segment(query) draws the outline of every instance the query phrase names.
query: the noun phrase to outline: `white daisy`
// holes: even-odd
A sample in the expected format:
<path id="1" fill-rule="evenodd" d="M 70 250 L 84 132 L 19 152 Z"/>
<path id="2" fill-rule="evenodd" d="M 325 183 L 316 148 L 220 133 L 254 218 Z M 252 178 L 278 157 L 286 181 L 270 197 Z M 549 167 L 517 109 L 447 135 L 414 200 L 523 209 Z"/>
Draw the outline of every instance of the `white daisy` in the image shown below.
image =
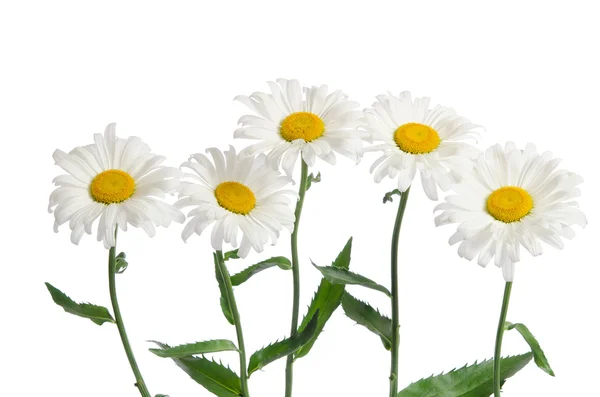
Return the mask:
<path id="1" fill-rule="evenodd" d="M 471 138 L 477 140 L 478 134 L 475 130 L 480 127 L 473 124 L 467 119 L 459 115 L 452 109 L 438 105 L 432 109 L 429 108 L 430 99 L 425 97 L 412 100 L 410 92 L 403 92 L 397 97 L 390 94 L 377 96 L 377 100 L 370 109 L 364 111 L 364 129 L 367 134 L 363 139 L 383 143 L 363 149 L 366 151 L 383 151 L 382 156 L 375 161 L 370 170 L 374 175 L 374 180 L 378 183 L 386 176 L 398 179 L 398 189 L 403 192 L 411 186 L 417 170 L 419 170 L 423 187 L 428 197 L 433 200 L 437 200 L 437 185 L 445 192 L 455 183 L 459 182 L 461 173 L 472 166 L 471 160 L 478 155 L 479 150 L 461 141 Z"/>
<path id="2" fill-rule="evenodd" d="M 231 145 L 229 151 L 225 151 L 225 155 L 215 147 L 206 150 L 212 157 L 214 164 L 203 154 L 194 154 L 182 166 L 194 172 L 187 174 L 194 182 L 182 182 L 179 191 L 179 199 L 175 205 L 179 208 L 195 206 L 187 215 L 190 219 L 183 230 L 182 237 L 185 241 L 194 233 L 200 235 L 210 225 L 214 223 L 211 238 L 212 245 L 215 250 L 222 250 L 223 242 L 231 244 L 234 248 L 238 248 L 238 234 L 241 229 L 242 237 L 238 254 L 242 258 L 247 256 L 251 247 L 257 252 L 262 252 L 265 244 L 271 239 L 272 244 L 276 244 L 280 230 L 284 227 L 292 232 L 294 228 L 294 213 L 290 206 L 291 202 L 287 195 L 297 198 L 297 194 L 291 190 L 281 190 L 293 179 L 282 175 L 277 171 L 265 166 L 265 155 L 249 156 L 238 154 Z"/>
<path id="3" fill-rule="evenodd" d="M 317 157 L 335 165 L 336 159 L 334 151 L 358 162 L 360 158 L 362 145 L 357 130 L 362 115 L 358 108 L 358 103 L 348 100 L 346 95 L 338 90 L 328 94 L 327 85 L 309 87 L 301 87 L 297 80 L 277 79 L 277 83 L 268 81 L 271 93 L 256 92 L 249 96 L 239 96 L 235 98 L 257 114 L 242 116 L 239 120 L 240 127 L 235 132 L 233 137 L 253 139 L 262 141 L 246 148 L 243 153 L 253 154 L 267 152 L 267 163 L 275 169 L 281 164 L 287 175 L 291 176 L 299 153 L 308 166 L 313 166 Z"/>
<path id="4" fill-rule="evenodd" d="M 460 256 L 470 260 L 478 256 L 478 263 L 485 267 L 493 257 L 497 266 L 502 267 L 506 281 L 512 281 L 514 276 L 514 264 L 520 260 L 520 245 L 526 248 L 534 257 L 542 253 L 541 241 L 559 249 L 563 248 L 562 236 L 569 239 L 576 235 L 571 226 L 575 224 L 584 227 L 587 223 L 585 215 L 580 211 L 574 198 L 580 196 L 580 191 L 576 186 L 582 182 L 582 177 L 557 167 L 561 160 L 553 158 L 550 152 L 538 154 L 533 144 L 527 144 L 524 150 L 517 149 L 514 144 L 509 142 L 503 147 L 499 145 L 492 146 L 476 160 L 475 166 L 462 184 L 455 186 L 456 194 L 447 197 L 445 202 L 438 205 L 435 209 L 444 211 L 435 218 L 436 225 L 459 223 L 457 231 L 449 240 L 450 244 L 460 243 L 458 250 Z"/>
<path id="5" fill-rule="evenodd" d="M 159 166 L 166 158 L 151 153 L 149 147 L 137 137 L 122 139 L 115 136 L 115 123 L 107 125 L 104 135 L 95 133 L 94 138 L 95 144 L 75 148 L 68 154 L 58 149 L 52 154 L 56 164 L 68 173 L 55 178 L 53 183 L 58 186 L 50 195 L 48 211 L 54 212 L 55 220 L 54 228 L 57 232 L 60 225 L 68 221 L 71 231 L 71 241 L 77 245 L 84 233 L 91 234 L 93 222 L 99 217 L 97 240 L 103 242 L 106 249 L 115 246 L 115 230 L 117 226 L 123 230 L 127 230 L 127 224 L 144 229 L 149 236 L 155 236 L 155 226 L 167 226 L 173 221 L 181 223 L 185 220 L 183 213 L 161 200 L 167 192 L 173 191 L 178 185 L 181 172 L 178 168 Z"/>

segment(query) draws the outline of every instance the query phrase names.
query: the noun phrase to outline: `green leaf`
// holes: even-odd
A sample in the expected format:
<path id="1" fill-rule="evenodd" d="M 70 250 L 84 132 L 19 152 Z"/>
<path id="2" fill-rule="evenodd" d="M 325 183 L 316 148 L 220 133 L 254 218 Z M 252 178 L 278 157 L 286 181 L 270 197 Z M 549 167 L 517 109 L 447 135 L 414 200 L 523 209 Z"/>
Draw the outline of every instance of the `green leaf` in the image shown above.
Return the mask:
<path id="1" fill-rule="evenodd" d="M 323 278 L 316 292 L 305 316 L 298 330 L 301 332 L 305 329 L 318 310 L 319 313 L 317 327 L 314 335 L 310 341 L 299 349 L 295 354 L 295 358 L 299 358 L 305 356 L 311 349 L 330 317 L 340 304 L 346 286 L 339 284 L 335 285 Z M 346 244 L 333 263 L 332 266 L 348 270 L 351 257 L 352 236 Z"/>
<path id="2" fill-rule="evenodd" d="M 223 339 L 212 340 L 193 343 L 181 345 L 164 349 L 148 349 L 153 353 L 160 357 L 167 358 L 178 358 L 195 355 L 218 352 L 225 351 L 237 351 L 237 348 L 232 341 Z"/>
<path id="3" fill-rule="evenodd" d="M 417 381 L 398 393 L 397 397 L 490 397 L 493 393 L 493 360 L 491 359 L 469 366 L 465 366 L 459 369 L 455 369 L 449 372 Z M 532 353 L 528 353 L 520 355 L 501 358 L 501 379 L 502 383 L 515 374 L 531 361 L 532 357 Z"/>
<path id="4" fill-rule="evenodd" d="M 227 297 L 227 295 L 224 276 L 221 272 L 217 261 L 218 261 L 217 254 L 213 253 L 215 268 L 216 277 L 218 284 L 221 296 L 220 297 L 220 305 L 223 313 L 228 322 L 232 325 L 235 324 L 232 312 L 231 305 Z"/>
<path id="5" fill-rule="evenodd" d="M 117 255 L 115 265 L 115 272 L 118 274 L 122 274 L 127 268 L 128 267 L 128 263 L 126 259 L 126 255 L 123 251 L 121 253 Z"/>
<path id="6" fill-rule="evenodd" d="M 155 397 L 170 397 L 167 395 L 162 394 L 159 394 L 155 395 Z"/>
<path id="7" fill-rule="evenodd" d="M 525 325 L 521 323 L 517 323 L 513 324 L 507 321 L 505 323 L 505 329 L 508 330 L 516 329 L 523 337 L 530 347 L 534 357 L 534 361 L 538 367 L 551 376 L 555 376 L 554 372 L 551 367 L 544 353 L 536 339 L 530 331 Z"/>
<path id="8" fill-rule="evenodd" d="M 225 252 L 224 255 L 224 260 L 226 261 L 230 259 L 237 259 L 241 258 L 238 255 L 238 249 L 236 249 L 234 250 Z"/>
<path id="9" fill-rule="evenodd" d="M 312 172 L 307 179 L 307 185 L 306 190 L 308 191 L 312 185 L 313 183 L 317 183 L 321 182 L 321 175 L 319 171 L 318 173 L 315 177 Z"/>
<path id="10" fill-rule="evenodd" d="M 384 204 L 388 202 L 393 202 L 393 196 L 396 195 L 401 196 L 401 192 L 397 189 L 393 189 L 395 190 L 389 192 L 384 195 L 383 202 Z"/>
<path id="11" fill-rule="evenodd" d="M 101 325 L 106 322 L 113 323 L 115 322 L 107 308 L 87 303 L 76 303 L 64 293 L 47 282 L 45 284 L 52 297 L 53 301 L 67 312 L 74 315 L 89 319 L 95 323 Z"/>
<path id="12" fill-rule="evenodd" d="M 250 357 L 248 369 L 248 376 L 272 362 L 294 353 L 304 345 L 309 342 L 315 333 L 317 327 L 319 312 L 317 311 L 304 330 L 295 334 L 288 338 L 265 347 L 257 351 Z"/>
<path id="13" fill-rule="evenodd" d="M 173 358 L 173 361 L 196 382 L 204 387 L 209 391 L 219 397 L 239 397 L 242 395 L 241 382 L 239 376 L 229 368 L 212 360 L 209 360 L 204 357 L 182 357 L 180 358 Z M 163 349 L 169 349 L 170 346 L 154 341 L 157 345 Z"/>
<path id="14" fill-rule="evenodd" d="M 282 256 L 278 256 L 267 259 L 249 267 L 242 271 L 230 277 L 233 286 L 238 286 L 246 281 L 255 274 L 260 272 L 271 267 L 276 266 L 284 270 L 289 270 L 292 268 L 290 260 Z"/>
<path id="15" fill-rule="evenodd" d="M 318 266 L 311 262 L 323 275 L 328 281 L 334 284 L 355 285 L 359 285 L 382 292 L 391 298 L 391 292 L 385 287 L 361 275 L 351 272 L 348 270 L 331 266 L 325 267 Z"/>
<path id="16" fill-rule="evenodd" d="M 365 327 L 380 337 L 386 350 L 390 350 L 392 345 L 393 328 L 391 319 L 385 316 L 368 304 L 357 299 L 348 293 L 346 292 L 343 297 L 341 303 L 344 311 L 347 316 L 361 325 Z"/>

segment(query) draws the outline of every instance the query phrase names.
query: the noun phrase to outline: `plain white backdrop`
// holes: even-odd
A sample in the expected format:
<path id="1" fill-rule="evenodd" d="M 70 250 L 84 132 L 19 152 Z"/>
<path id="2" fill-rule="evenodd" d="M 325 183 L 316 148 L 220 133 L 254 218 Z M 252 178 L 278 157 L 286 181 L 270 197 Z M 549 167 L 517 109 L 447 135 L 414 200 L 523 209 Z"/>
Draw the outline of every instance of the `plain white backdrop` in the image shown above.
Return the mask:
<path id="1" fill-rule="evenodd" d="M 47 280 L 77 300 L 109 306 L 106 249 L 87 235 L 78 247 L 71 244 L 66 226 L 57 235 L 52 232 L 53 217 L 45 211 L 53 177 L 63 172 L 53 165 L 52 152 L 91 143 L 93 134 L 116 121 L 118 136 L 140 136 L 173 167 L 208 147 L 246 146 L 249 142 L 232 139 L 237 120 L 246 111 L 233 96 L 267 90 L 266 81 L 280 77 L 300 79 L 304 85 L 328 84 L 332 89 L 341 89 L 366 108 L 379 93 L 408 90 L 454 109 L 487 128 L 479 147 L 512 140 L 522 145 L 530 141 L 564 159 L 563 166 L 584 176 L 580 204 L 590 223 L 562 252 L 548 247 L 540 258 L 525 255 L 517 268 L 508 320 L 527 324 L 542 345 L 557 376 L 551 379 L 532 363 L 504 385 L 504 395 L 511 397 L 540 396 L 598 396 L 600 271 L 598 257 L 598 93 L 600 86 L 597 42 L 600 33 L 595 2 L 507 1 L 503 2 L 311 1 L 220 1 L 3 1 L 0 6 L 0 116 L 2 129 L 1 184 L 2 252 L 0 291 L 2 353 L 0 390 L 10 396 L 138 396 L 116 328 L 68 315 L 52 302 L 43 282 Z M 400 387 L 427 375 L 491 357 L 504 284 L 500 270 L 492 265 L 485 269 L 459 258 L 447 241 L 454 228 L 434 228 L 432 210 L 435 203 L 428 200 L 417 182 L 409 201 L 400 241 L 401 334 Z M 221 314 L 208 237 L 195 237 L 183 244 L 180 224 L 147 238 L 139 229 L 120 234 L 118 249 L 126 251 L 131 266 L 117 281 L 123 316 L 140 365 L 152 393 L 175 397 L 211 395 L 169 361 L 150 354 L 148 339 L 174 344 L 217 338 L 235 339 L 235 332 Z M 394 188 L 394 180 L 375 184 L 367 171 L 375 156 L 367 156 L 358 167 L 342 157 L 334 167 L 319 163 L 314 170 L 322 173 L 323 181 L 308 192 L 300 232 L 303 312 L 321 278 L 308 259 L 328 266 L 351 235 L 354 239 L 351 269 L 389 286 L 389 242 L 397 203 L 382 205 L 383 194 Z M 295 396 L 387 396 L 389 357 L 377 337 L 352 322 L 340 310 L 336 312 L 310 354 L 295 364 Z M 249 353 L 288 334 L 291 303 L 291 273 L 272 268 L 236 289 Z M 252 396 L 283 396 L 284 359 L 250 377 Z M 289 235 L 284 235 L 277 246 L 229 264 L 232 272 L 272 255 L 289 255 Z M 514 330 L 505 335 L 505 354 L 526 353 L 528 347 Z M 383 296 L 356 287 L 348 290 L 389 313 L 389 303 Z M 217 355 L 236 369 L 235 353 Z"/>

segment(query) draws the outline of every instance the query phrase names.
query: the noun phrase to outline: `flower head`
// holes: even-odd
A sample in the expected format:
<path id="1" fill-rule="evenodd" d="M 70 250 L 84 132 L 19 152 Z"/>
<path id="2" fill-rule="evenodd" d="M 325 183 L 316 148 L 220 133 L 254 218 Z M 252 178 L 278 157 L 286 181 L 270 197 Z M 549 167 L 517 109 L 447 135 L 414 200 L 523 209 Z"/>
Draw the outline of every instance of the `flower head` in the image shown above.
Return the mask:
<path id="1" fill-rule="evenodd" d="M 238 248 L 238 234 L 241 229 L 242 236 L 238 254 L 242 258 L 247 256 L 251 248 L 260 253 L 270 238 L 274 245 L 279 237 L 279 231 L 284 227 L 293 232 L 295 216 L 290 206 L 291 202 L 288 196 L 298 197 L 293 190 L 281 190 L 292 180 L 269 167 L 265 167 L 266 155 L 250 156 L 238 155 L 232 146 L 224 154 L 216 148 L 206 149 L 213 159 L 213 163 L 203 154 L 194 154 L 182 166 L 193 171 L 187 175 L 191 181 L 182 182 L 179 192 L 179 199 L 175 205 L 179 208 L 194 206 L 187 216 L 190 218 L 181 235 L 185 242 L 193 233 L 201 235 L 206 228 L 214 223 L 211 238 L 212 245 L 215 250 L 222 250 L 223 242 L 231 244 L 234 248 Z"/>
<path id="2" fill-rule="evenodd" d="M 397 97 L 391 94 L 378 96 L 371 108 L 364 111 L 364 129 L 366 133 L 363 139 L 382 143 L 364 149 L 364 151 L 380 151 L 384 153 L 375 161 L 370 170 L 374 175 L 375 182 L 379 183 L 384 177 L 397 178 L 398 189 L 403 192 L 410 187 L 418 169 L 423 187 L 428 197 L 433 200 L 438 199 L 437 186 L 445 191 L 460 180 L 461 173 L 472 166 L 471 160 L 478 155 L 479 150 L 463 141 L 469 138 L 478 138 L 477 127 L 467 119 L 459 115 L 452 109 L 438 105 L 431 110 L 429 106 L 430 98 L 411 98 L 410 92 L 403 92 Z"/>
<path id="3" fill-rule="evenodd" d="M 256 92 L 249 96 L 239 96 L 235 98 L 257 114 L 242 116 L 239 120 L 240 127 L 234 132 L 234 137 L 252 139 L 261 141 L 246 148 L 243 152 L 252 155 L 268 151 L 266 162 L 276 170 L 280 164 L 287 175 L 291 175 L 299 153 L 308 166 L 314 166 L 317 156 L 331 164 L 337 162 L 334 151 L 358 162 L 361 154 L 361 142 L 357 130 L 362 114 L 358 109 L 358 103 L 349 100 L 340 90 L 329 93 L 326 85 L 307 87 L 301 87 L 297 80 L 277 79 L 277 82 L 268 82 L 271 93 Z"/>
<path id="4" fill-rule="evenodd" d="M 149 236 L 155 235 L 155 226 L 167 226 L 173 221 L 181 223 L 186 219 L 181 212 L 163 201 L 165 193 L 173 191 L 178 185 L 181 171 L 176 168 L 160 166 L 165 158 L 151 153 L 149 147 L 137 137 L 122 139 L 115 136 L 115 123 L 107 125 L 104 135 L 94 134 L 94 144 L 76 148 L 67 154 L 59 149 L 52 154 L 56 164 L 68 173 L 55 178 L 53 182 L 59 187 L 52 192 L 49 201 L 49 212 L 54 212 L 56 232 L 61 224 L 68 222 L 71 230 L 71 241 L 77 245 L 84 233 L 91 234 L 93 222 L 99 218 L 97 238 L 107 248 L 115 245 L 114 233 L 117 226 L 126 231 L 128 224 L 143 228 Z"/>
<path id="5" fill-rule="evenodd" d="M 582 178 L 576 174 L 557 168 L 560 160 L 552 157 L 550 152 L 538 154 L 533 144 L 527 144 L 524 150 L 517 149 L 514 144 L 509 142 L 505 146 L 495 145 L 479 156 L 474 167 L 462 184 L 455 186 L 456 194 L 446 197 L 446 201 L 435 208 L 444 211 L 435 218 L 436 226 L 458 222 L 457 232 L 449 239 L 451 245 L 459 242 L 458 255 L 472 261 L 477 256 L 480 266 L 486 266 L 493 257 L 497 266 L 502 267 L 506 281 L 512 281 L 514 276 L 514 264 L 520 260 L 520 245 L 535 256 L 542 253 L 541 241 L 561 250 L 564 245 L 562 238 L 572 238 L 575 234 L 572 225 L 584 227 L 587 223 L 586 217 L 578 208 L 577 202 L 572 200 L 580 195 L 580 191 L 576 186 L 582 182 Z"/>

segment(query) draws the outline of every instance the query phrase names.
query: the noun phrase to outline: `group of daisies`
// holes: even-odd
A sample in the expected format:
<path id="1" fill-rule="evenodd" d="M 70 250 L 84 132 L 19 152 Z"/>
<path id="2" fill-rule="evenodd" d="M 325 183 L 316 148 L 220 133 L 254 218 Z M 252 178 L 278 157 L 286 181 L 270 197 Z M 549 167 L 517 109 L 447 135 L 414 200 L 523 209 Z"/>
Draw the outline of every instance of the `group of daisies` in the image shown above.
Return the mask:
<path id="1" fill-rule="evenodd" d="M 564 238 L 574 237 L 573 225 L 585 226 L 586 219 L 574 200 L 580 193 L 581 176 L 558 168 L 559 161 L 548 152 L 539 154 L 531 143 L 520 149 L 512 143 L 492 146 L 483 152 L 465 141 L 477 138 L 479 127 L 450 108 L 438 105 L 431 107 L 429 98 L 412 98 L 409 93 L 379 95 L 372 107 L 363 111 L 340 90 L 329 93 L 327 85 L 302 87 L 297 80 L 280 79 L 268 83 L 270 93 L 259 92 L 236 98 L 253 112 L 241 117 L 233 137 L 257 140 L 239 153 L 232 147 L 223 152 L 216 148 L 206 149 L 209 156 L 196 152 L 179 169 L 160 165 L 166 159 L 156 154 L 138 137 L 117 138 L 114 124 L 110 124 L 103 135 L 95 134 L 93 144 L 76 148 L 68 153 L 56 150 L 53 156 L 57 165 L 68 173 L 53 179 L 57 187 L 50 196 L 49 210 L 54 212 L 56 226 L 69 222 L 72 243 L 78 244 L 84 233 L 91 234 L 93 225 L 99 217 L 97 237 L 108 248 L 115 245 L 115 228 L 126 230 L 128 225 L 142 228 L 152 237 L 156 226 L 168 226 L 172 221 L 183 223 L 187 218 L 179 209 L 191 207 L 182 235 L 185 241 L 194 233 L 200 235 L 212 224 L 211 240 L 214 250 L 222 250 L 223 242 L 239 249 L 238 256 L 245 257 L 251 248 L 260 253 L 270 240 L 274 245 L 283 227 L 293 232 L 295 218 L 292 206 L 299 195 L 288 187 L 298 156 L 310 168 L 320 159 L 335 165 L 337 153 L 359 162 L 364 153 L 374 151 L 382 155 L 370 166 L 376 183 L 387 177 L 396 179 L 399 191 L 404 192 L 411 186 L 418 170 L 425 194 L 432 200 L 438 200 L 438 189 L 455 191 L 435 208 L 441 212 L 435 219 L 436 225 L 458 223 L 457 231 L 450 238 L 450 244 L 460 243 L 458 250 L 460 256 L 486 266 L 491 260 L 502 269 L 506 281 L 512 281 L 521 246 L 534 255 L 542 254 L 541 241 L 560 249 Z M 165 201 L 166 194 L 177 192 L 178 199 L 173 205 Z M 376 144 L 363 148 L 363 141 Z"/>

